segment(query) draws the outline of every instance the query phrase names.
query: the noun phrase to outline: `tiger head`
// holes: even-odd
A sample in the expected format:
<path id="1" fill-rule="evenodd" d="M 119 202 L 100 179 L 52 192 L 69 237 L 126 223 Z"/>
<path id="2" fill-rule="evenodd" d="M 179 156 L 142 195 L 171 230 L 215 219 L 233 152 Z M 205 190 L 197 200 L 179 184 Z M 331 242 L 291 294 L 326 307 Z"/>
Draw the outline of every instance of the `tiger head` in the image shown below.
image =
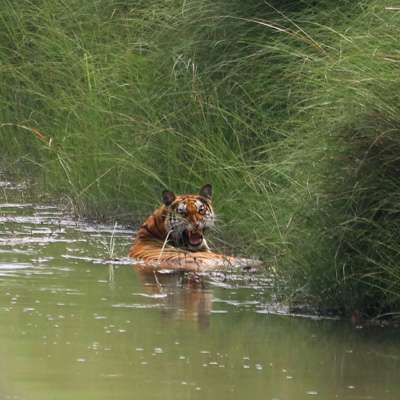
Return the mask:
<path id="1" fill-rule="evenodd" d="M 175 246 L 187 248 L 192 251 L 196 251 L 208 249 L 207 243 L 204 238 L 204 232 L 209 228 L 213 227 L 215 218 L 212 206 L 212 185 L 206 184 L 200 190 L 198 195 L 176 195 L 170 191 L 163 191 L 163 202 L 166 208 L 165 221 L 165 226 L 170 239 Z"/>

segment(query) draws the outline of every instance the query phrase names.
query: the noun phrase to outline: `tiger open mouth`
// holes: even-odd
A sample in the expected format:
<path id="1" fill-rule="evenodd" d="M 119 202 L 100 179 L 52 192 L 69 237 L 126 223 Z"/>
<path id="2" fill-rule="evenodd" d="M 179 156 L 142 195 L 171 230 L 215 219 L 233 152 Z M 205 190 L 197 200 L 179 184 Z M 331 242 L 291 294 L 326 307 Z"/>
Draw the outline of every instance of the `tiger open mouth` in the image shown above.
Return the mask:
<path id="1" fill-rule="evenodd" d="M 198 247 L 202 245 L 203 241 L 203 236 L 202 232 L 198 231 L 194 231 L 186 230 L 183 233 L 183 235 L 185 242 L 189 245 L 193 247 Z"/>

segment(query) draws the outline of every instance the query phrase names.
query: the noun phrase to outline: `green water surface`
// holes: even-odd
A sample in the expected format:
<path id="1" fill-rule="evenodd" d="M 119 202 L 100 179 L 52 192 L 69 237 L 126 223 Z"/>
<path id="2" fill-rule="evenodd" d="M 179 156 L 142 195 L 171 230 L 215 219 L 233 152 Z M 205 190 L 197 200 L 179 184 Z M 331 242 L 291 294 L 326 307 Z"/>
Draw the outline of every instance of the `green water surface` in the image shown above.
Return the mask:
<path id="1" fill-rule="evenodd" d="M 161 276 L 156 283 L 154 277 L 139 275 L 126 256 L 133 232 L 117 226 L 104 226 L 78 222 L 56 207 L 26 203 L 19 189 L 4 181 L 0 183 L 0 399 L 42 400 L 47 399 L 255 399 L 283 400 L 322 399 L 400 399 L 400 334 L 395 328 L 355 328 L 345 321 L 298 318 L 278 314 L 284 310 L 270 308 L 269 277 L 240 275 L 203 277 L 200 281 L 191 277 Z"/>

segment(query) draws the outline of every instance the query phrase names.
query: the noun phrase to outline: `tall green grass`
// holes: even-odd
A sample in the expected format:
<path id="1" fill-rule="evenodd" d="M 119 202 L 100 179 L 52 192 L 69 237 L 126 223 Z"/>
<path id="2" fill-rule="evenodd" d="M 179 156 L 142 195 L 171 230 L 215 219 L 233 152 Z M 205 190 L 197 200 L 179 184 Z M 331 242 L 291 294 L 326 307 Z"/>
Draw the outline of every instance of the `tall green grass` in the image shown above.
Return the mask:
<path id="1" fill-rule="evenodd" d="M 281 278 L 289 283 L 291 299 L 306 299 L 326 310 L 330 308 L 345 312 L 357 311 L 372 315 L 395 311 L 400 303 L 399 230 L 400 164 L 399 41 L 400 11 L 387 8 L 387 1 L 257 1 L 200 0 L 163 2 L 159 0 L 130 2 L 125 0 L 19 2 L 6 0 L 0 12 L 0 140 L 4 166 L 37 176 L 45 190 L 71 198 L 79 214 L 114 217 L 138 222 L 159 203 L 161 189 L 168 187 L 178 192 L 191 192 L 207 181 L 215 186 L 215 206 L 220 215 L 221 240 L 216 238 L 216 246 L 229 245 L 231 252 L 259 255 L 273 265 Z"/>

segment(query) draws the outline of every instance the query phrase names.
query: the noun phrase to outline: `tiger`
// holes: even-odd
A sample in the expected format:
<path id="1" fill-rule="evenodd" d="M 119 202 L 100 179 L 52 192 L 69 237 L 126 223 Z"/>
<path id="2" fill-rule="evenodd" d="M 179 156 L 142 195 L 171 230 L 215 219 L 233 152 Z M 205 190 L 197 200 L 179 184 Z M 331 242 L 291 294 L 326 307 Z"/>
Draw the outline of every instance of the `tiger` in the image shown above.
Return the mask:
<path id="1" fill-rule="evenodd" d="M 214 227 L 216 219 L 212 204 L 213 189 L 211 184 L 206 184 L 200 188 L 198 194 L 189 194 L 177 195 L 169 190 L 163 190 L 162 195 L 162 204 L 147 218 L 138 231 L 129 252 L 129 256 L 137 261 L 137 267 L 142 271 L 148 271 L 165 270 L 191 272 L 225 271 L 231 268 L 253 269 L 261 265 L 260 261 L 229 256 L 223 254 L 212 252 L 205 238 L 205 233 Z"/>

